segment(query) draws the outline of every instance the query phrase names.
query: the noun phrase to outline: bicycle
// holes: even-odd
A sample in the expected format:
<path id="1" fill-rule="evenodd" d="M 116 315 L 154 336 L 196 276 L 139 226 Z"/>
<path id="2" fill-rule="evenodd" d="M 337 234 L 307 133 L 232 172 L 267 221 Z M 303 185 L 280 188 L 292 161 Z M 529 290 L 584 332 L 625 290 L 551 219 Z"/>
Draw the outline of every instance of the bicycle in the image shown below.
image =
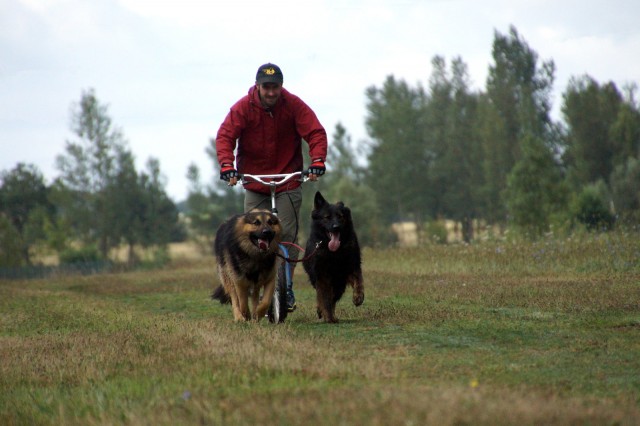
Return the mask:
<path id="1" fill-rule="evenodd" d="M 292 286 L 292 279 L 290 262 L 299 260 L 293 260 L 289 259 L 289 251 L 285 243 L 280 243 L 279 248 L 283 255 L 279 255 L 283 260 L 279 266 L 276 276 L 276 284 L 271 305 L 267 313 L 268 318 L 271 323 L 280 323 L 284 322 L 288 314 L 288 310 L 286 301 L 287 289 Z M 240 182 L 244 185 L 250 182 L 256 182 L 270 187 L 271 211 L 276 217 L 278 214 L 276 203 L 276 188 L 297 178 L 301 182 L 305 182 L 309 180 L 307 172 L 298 171 L 286 174 L 255 175 L 249 174 L 239 174 Z M 290 242 L 289 244 L 304 252 L 302 248 Z"/>

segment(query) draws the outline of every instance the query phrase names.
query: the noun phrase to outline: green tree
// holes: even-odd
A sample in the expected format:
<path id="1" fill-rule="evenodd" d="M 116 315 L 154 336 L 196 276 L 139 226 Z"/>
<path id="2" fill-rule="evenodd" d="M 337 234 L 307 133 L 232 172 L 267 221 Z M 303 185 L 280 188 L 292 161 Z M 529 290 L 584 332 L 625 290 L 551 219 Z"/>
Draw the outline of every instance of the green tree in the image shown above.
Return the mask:
<path id="1" fill-rule="evenodd" d="M 409 218 L 422 223 L 422 218 L 433 214 L 433 196 L 432 187 L 428 181 L 429 171 L 433 158 L 433 151 L 425 139 L 425 105 L 426 97 L 422 88 L 411 89 L 405 81 L 397 81 L 389 75 L 382 88 L 370 87 L 366 90 L 368 115 L 366 119 L 366 125 L 368 133 L 372 139 L 369 156 L 369 181 L 377 196 L 379 206 L 385 221 L 390 221 Z"/>
<path id="2" fill-rule="evenodd" d="M 540 139 L 530 134 L 522 143 L 523 156 L 512 169 L 508 176 L 506 189 L 504 193 L 509 220 L 517 229 L 533 237 L 537 237 L 548 230 L 551 215 L 564 209 L 566 205 L 566 191 L 563 186 L 559 167 L 555 162 L 552 154 Z"/>
<path id="3" fill-rule="evenodd" d="M 628 159 L 633 157 L 640 158 L 640 107 L 635 99 L 635 93 L 637 86 L 630 84 L 624 88 L 623 102 L 614 121 L 610 130 L 610 134 L 613 145 L 614 152 L 612 157 L 613 167 L 624 166 Z"/>
<path id="4" fill-rule="evenodd" d="M 585 185 L 580 192 L 575 195 L 571 207 L 571 211 L 574 219 L 585 226 L 590 231 L 602 230 L 605 231 L 610 230 L 613 226 L 615 218 L 608 208 L 607 203 L 607 187 L 603 179 L 597 182 L 592 184 Z"/>
<path id="5" fill-rule="evenodd" d="M 362 167 L 358 165 L 357 153 L 358 151 L 352 142 L 351 138 L 346 129 L 341 123 L 338 123 L 332 136 L 332 140 L 328 147 L 327 160 L 328 174 L 320 180 L 320 183 L 329 185 L 332 180 L 339 180 L 343 178 L 348 178 L 353 180 L 362 181 L 364 178 L 365 171 Z"/>
<path id="6" fill-rule="evenodd" d="M 428 173 L 426 179 L 433 190 L 430 191 L 432 195 L 430 202 L 432 212 L 431 216 L 439 216 L 445 213 L 446 208 L 443 203 L 448 191 L 448 186 L 451 181 L 447 162 L 452 135 L 451 134 L 453 108 L 453 101 L 452 97 L 453 87 L 447 71 L 445 58 L 436 55 L 432 60 L 433 71 L 429 79 L 429 89 L 424 112 L 426 124 L 423 128 L 425 144 L 429 149 L 428 154 L 430 165 L 424 172 Z"/>
<path id="7" fill-rule="evenodd" d="M 20 254 L 24 264 L 31 264 L 30 250 L 35 243 L 40 240 L 45 240 L 44 229 L 44 223 L 45 217 L 53 217 L 54 209 L 48 198 L 48 191 L 43 176 L 35 165 L 20 163 L 13 170 L 0 173 L 1 184 L 0 189 L 0 212 L 15 229 L 19 238 Z"/>
<path id="8" fill-rule="evenodd" d="M 122 240 L 128 245 L 128 264 L 133 265 L 139 261 L 135 251 L 135 246 L 141 244 L 144 238 L 144 226 L 147 195 L 142 184 L 139 180 L 135 167 L 133 155 L 128 150 L 120 150 L 117 154 L 117 160 L 118 168 L 113 177 L 109 181 L 103 192 L 95 199 L 99 206 L 105 203 L 106 221 L 110 226 L 105 231 L 104 237 L 110 241 L 112 246 L 119 245 Z M 103 252 L 103 256 L 107 255 Z"/>
<path id="9" fill-rule="evenodd" d="M 57 156 L 57 164 L 62 174 L 59 179 L 57 199 L 61 202 L 67 217 L 66 222 L 75 232 L 75 236 L 88 245 L 97 245 L 103 258 L 107 258 L 111 249 L 118 246 L 124 241 L 129 246 L 129 262 L 133 264 L 138 261 L 134 249 L 138 245 L 145 247 L 155 246 L 165 248 L 177 226 L 178 220 L 177 208 L 165 193 L 159 162 L 151 157 L 147 164 L 148 172 L 140 174 L 136 171 L 134 157 L 128 148 L 121 131 L 112 125 L 107 106 L 100 104 L 92 90 L 83 93 L 79 104 L 74 107 L 72 118 L 72 129 L 79 140 L 66 143 L 66 155 Z"/>
<path id="10" fill-rule="evenodd" d="M 439 57 L 433 59 L 434 73 L 431 79 L 430 90 L 431 97 L 427 107 L 429 122 L 427 127 L 436 156 L 432 169 L 432 184 L 436 187 L 438 209 L 437 214 L 461 222 L 464 240 L 468 242 L 473 238 L 472 220 L 477 217 L 479 210 L 478 204 L 482 178 L 481 168 L 482 164 L 482 153 L 476 129 L 477 121 L 478 96 L 470 93 L 467 66 L 460 58 L 455 58 L 451 64 L 451 74 L 447 73 L 445 61 Z"/>
<path id="11" fill-rule="evenodd" d="M 133 156 L 127 151 L 122 151 L 118 161 L 120 165 L 119 170 L 109 188 L 105 199 L 111 208 L 111 215 L 108 220 L 112 225 L 112 232 L 109 237 L 114 241 L 125 241 L 128 247 L 128 262 L 133 265 L 139 262 L 135 249 L 137 245 L 145 248 L 156 247 L 155 254 L 161 256 L 163 260 L 167 258 L 167 245 L 173 239 L 179 224 L 177 207 L 165 192 L 165 183 L 161 173 L 159 160 L 153 158 L 149 158 L 146 165 L 146 172 L 136 173 Z"/>
<path id="12" fill-rule="evenodd" d="M 20 235 L 9 219 L 4 213 L 0 213 L 0 267 L 19 267 L 24 265 L 24 260 L 22 255 L 23 246 Z"/>
<path id="13" fill-rule="evenodd" d="M 508 36 L 495 32 L 492 53 L 494 64 L 490 67 L 486 88 L 489 102 L 484 106 L 495 111 L 484 111 L 484 119 L 493 119 L 492 128 L 486 128 L 483 143 L 485 147 L 484 164 L 486 186 L 484 191 L 490 200 L 488 207 L 496 212 L 491 216 L 498 218 L 504 214 L 504 205 L 499 197 L 506 187 L 508 174 L 522 156 L 521 148 L 525 137 L 531 135 L 547 145 L 556 141 L 551 138 L 552 123 L 549 114 L 551 108 L 550 95 L 553 86 L 555 66 L 553 61 L 538 62 L 538 56 L 519 35 L 516 28 L 512 26 Z"/>
<path id="14" fill-rule="evenodd" d="M 165 190 L 166 183 L 164 178 L 161 173 L 159 160 L 153 158 L 149 158 L 146 165 L 147 169 L 147 173 L 141 173 L 139 179 L 144 196 L 143 233 L 142 243 L 144 247 L 156 246 L 160 248 L 165 248 L 168 243 L 173 241 L 183 233 L 180 227 L 177 207 L 167 194 Z"/>
<path id="15" fill-rule="evenodd" d="M 99 103 L 92 88 L 82 94 L 79 104 L 74 106 L 72 113 L 72 130 L 78 139 L 74 142 L 67 141 L 65 149 L 67 154 L 56 157 L 57 166 L 61 173 L 60 181 L 71 194 L 67 199 L 71 203 L 64 206 L 66 214 L 70 215 L 73 228 L 79 238 L 86 243 L 97 243 L 102 256 L 107 257 L 109 249 L 118 245 L 120 241 L 114 233 L 110 202 L 113 198 L 113 194 L 109 192 L 115 178 L 122 169 L 129 165 L 122 162 L 129 157 L 124 139 L 120 130 L 113 127 L 111 119 L 108 115 L 108 107 Z"/>
<path id="16" fill-rule="evenodd" d="M 640 159 L 631 157 L 627 159 L 626 163 L 618 165 L 614 170 L 611 177 L 611 191 L 616 213 L 619 215 L 622 222 L 634 226 L 640 225 Z"/>
<path id="17" fill-rule="evenodd" d="M 498 141 L 505 141 L 507 137 L 505 121 L 494 106 L 487 94 L 480 94 L 478 100 L 476 134 L 481 146 L 481 153 L 478 158 L 481 162 L 480 169 L 483 175 L 478 181 L 481 186 L 479 192 L 479 216 L 485 219 L 490 223 L 501 223 L 507 214 L 501 198 L 501 189 L 504 185 L 503 180 L 505 179 L 504 170 L 507 166 L 500 167 L 499 164 L 505 165 L 509 163 L 506 152 Z"/>
<path id="18" fill-rule="evenodd" d="M 592 77 L 584 76 L 580 78 L 572 78 L 563 96 L 562 112 L 568 127 L 566 139 L 566 149 L 563 159 L 567 167 L 569 180 L 575 190 L 585 185 L 601 180 L 608 182 L 609 178 L 614 166 L 613 162 L 616 143 L 612 136 L 617 132 L 621 137 L 628 128 L 624 116 L 619 120 L 616 132 L 612 132 L 622 105 L 622 97 L 615 84 L 611 82 L 601 86 Z"/>

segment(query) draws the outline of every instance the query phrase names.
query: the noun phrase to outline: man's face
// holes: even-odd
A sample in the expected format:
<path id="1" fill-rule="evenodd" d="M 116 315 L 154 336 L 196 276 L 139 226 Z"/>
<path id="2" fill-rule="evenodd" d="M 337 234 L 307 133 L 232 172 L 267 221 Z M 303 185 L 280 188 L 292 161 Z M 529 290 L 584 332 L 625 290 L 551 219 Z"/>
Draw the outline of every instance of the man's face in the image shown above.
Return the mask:
<path id="1" fill-rule="evenodd" d="M 282 85 L 278 83 L 264 83 L 257 85 L 259 92 L 260 98 L 263 105 L 268 108 L 274 107 L 281 93 Z"/>

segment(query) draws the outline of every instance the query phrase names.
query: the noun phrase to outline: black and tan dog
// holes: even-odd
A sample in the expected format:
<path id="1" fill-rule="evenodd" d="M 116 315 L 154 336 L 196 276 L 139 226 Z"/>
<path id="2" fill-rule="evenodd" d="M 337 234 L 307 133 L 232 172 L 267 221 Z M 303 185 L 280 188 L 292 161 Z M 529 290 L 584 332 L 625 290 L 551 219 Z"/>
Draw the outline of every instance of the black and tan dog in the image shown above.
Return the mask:
<path id="1" fill-rule="evenodd" d="M 329 323 L 335 323 L 339 321 L 335 316 L 335 307 L 345 291 L 347 283 L 353 287 L 353 302 L 357 307 L 364 302 L 364 286 L 361 268 L 361 254 L 359 245 L 352 221 L 350 209 L 341 202 L 333 204 L 327 202 L 319 191 L 315 193 L 311 230 L 305 253 L 315 253 L 303 262 L 304 268 L 308 275 L 312 285 L 316 290 L 317 307 L 318 317 Z"/>
<path id="2" fill-rule="evenodd" d="M 223 303 L 231 301 L 235 321 L 242 321 L 251 319 L 259 320 L 264 316 L 270 305 L 275 290 L 276 257 L 278 250 L 278 244 L 281 239 L 282 228 L 278 218 L 267 210 L 253 210 L 247 213 L 234 216 L 220 226 L 216 234 L 214 246 L 218 273 L 222 286 L 216 289 L 212 297 Z M 249 310 L 249 297 L 252 302 L 252 311 Z"/>

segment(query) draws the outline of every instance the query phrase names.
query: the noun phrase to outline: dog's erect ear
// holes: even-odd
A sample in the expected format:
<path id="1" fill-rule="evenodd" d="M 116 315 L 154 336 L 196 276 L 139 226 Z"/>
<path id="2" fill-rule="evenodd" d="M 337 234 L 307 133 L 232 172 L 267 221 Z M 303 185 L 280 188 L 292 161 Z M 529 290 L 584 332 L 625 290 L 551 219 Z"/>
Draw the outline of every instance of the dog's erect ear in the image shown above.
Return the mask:
<path id="1" fill-rule="evenodd" d="M 327 203 L 323 196 L 322 195 L 318 190 L 315 195 L 314 202 L 314 209 L 317 210 L 319 209 Z"/>
<path id="2" fill-rule="evenodd" d="M 342 211 L 344 215 L 348 220 L 349 221 L 351 221 L 351 210 L 347 207 L 343 205 L 342 210 Z"/>

